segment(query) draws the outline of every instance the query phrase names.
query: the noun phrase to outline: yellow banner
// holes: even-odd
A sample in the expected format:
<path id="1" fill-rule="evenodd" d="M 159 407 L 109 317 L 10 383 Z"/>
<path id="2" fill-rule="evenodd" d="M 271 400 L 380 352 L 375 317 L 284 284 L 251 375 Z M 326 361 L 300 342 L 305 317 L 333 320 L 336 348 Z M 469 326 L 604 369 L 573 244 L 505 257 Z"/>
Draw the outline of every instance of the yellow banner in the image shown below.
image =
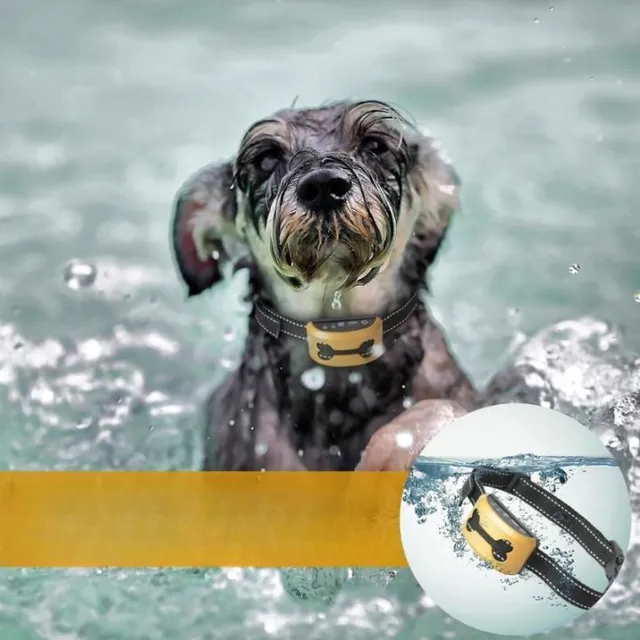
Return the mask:
<path id="1" fill-rule="evenodd" d="M 108 472 L 0 472 L 0 567 L 192 567 L 201 566 L 266 567 L 394 567 L 407 566 L 400 540 L 399 513 L 406 473 L 386 472 Z"/>

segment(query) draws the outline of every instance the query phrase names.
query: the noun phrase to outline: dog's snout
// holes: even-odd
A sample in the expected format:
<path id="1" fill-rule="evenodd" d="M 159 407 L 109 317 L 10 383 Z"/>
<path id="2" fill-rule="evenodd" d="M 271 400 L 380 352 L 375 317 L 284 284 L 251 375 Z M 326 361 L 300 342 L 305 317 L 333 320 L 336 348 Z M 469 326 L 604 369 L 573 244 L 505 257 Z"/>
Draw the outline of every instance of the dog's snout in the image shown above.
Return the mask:
<path id="1" fill-rule="evenodd" d="M 297 187 L 297 196 L 301 203 L 311 210 L 319 212 L 328 212 L 336 209 L 344 202 L 352 187 L 352 179 L 345 173 L 337 169 L 329 168 L 320 168 L 312 171 L 301 179 Z"/>

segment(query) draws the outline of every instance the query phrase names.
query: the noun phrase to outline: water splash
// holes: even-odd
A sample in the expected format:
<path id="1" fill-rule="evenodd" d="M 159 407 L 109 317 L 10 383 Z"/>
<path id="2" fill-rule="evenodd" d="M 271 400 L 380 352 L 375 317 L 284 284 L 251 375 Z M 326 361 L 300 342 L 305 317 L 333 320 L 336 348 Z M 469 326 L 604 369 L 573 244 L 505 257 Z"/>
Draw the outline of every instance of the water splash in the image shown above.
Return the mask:
<path id="1" fill-rule="evenodd" d="M 342 308 L 342 292 L 341 290 L 337 290 L 334 294 L 331 305 L 332 310 L 341 310 Z"/>
<path id="2" fill-rule="evenodd" d="M 448 458 L 419 457 L 407 482 L 403 498 L 404 502 L 415 507 L 419 521 L 423 522 L 427 514 L 431 512 L 428 505 L 439 505 L 444 494 L 456 496 L 469 473 L 477 466 L 489 466 L 494 468 L 513 469 L 531 475 L 533 481 L 554 493 L 558 486 L 565 484 L 578 468 L 582 469 L 589 466 L 616 466 L 616 461 L 611 457 L 538 456 L 528 453 L 514 456 L 507 456 L 496 459 Z M 459 523 L 459 514 L 456 502 L 454 512 L 449 514 L 453 522 Z"/>

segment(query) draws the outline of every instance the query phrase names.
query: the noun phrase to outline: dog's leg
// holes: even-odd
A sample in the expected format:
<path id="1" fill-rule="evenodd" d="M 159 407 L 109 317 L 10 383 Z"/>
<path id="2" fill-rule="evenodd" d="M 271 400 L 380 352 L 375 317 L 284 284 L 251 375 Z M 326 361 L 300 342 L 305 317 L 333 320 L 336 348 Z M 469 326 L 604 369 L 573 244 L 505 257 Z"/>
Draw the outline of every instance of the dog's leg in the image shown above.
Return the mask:
<path id="1" fill-rule="evenodd" d="M 442 332 L 436 323 L 429 319 L 423 333 L 422 342 L 425 355 L 412 382 L 411 391 L 415 404 L 403 411 L 396 409 L 372 422 L 369 426 L 370 438 L 356 470 L 410 470 L 421 451 L 432 437 L 443 427 L 474 408 L 478 401 L 478 395 L 468 378 L 451 354 Z"/>
<path id="2" fill-rule="evenodd" d="M 415 404 L 376 430 L 365 449 L 355 471 L 407 471 L 411 469 L 417 458 L 428 442 L 444 427 L 457 418 L 465 415 L 467 411 L 464 406 L 453 400 L 423 400 Z"/>
<path id="3" fill-rule="evenodd" d="M 287 416 L 278 412 L 276 400 L 277 396 L 268 372 L 263 368 L 259 371 L 252 371 L 249 364 L 253 359 L 245 354 L 244 362 L 240 369 L 226 380 L 211 396 L 208 408 L 207 429 L 203 470 L 245 471 L 272 470 L 306 470 L 305 466 L 289 439 L 290 430 Z"/>

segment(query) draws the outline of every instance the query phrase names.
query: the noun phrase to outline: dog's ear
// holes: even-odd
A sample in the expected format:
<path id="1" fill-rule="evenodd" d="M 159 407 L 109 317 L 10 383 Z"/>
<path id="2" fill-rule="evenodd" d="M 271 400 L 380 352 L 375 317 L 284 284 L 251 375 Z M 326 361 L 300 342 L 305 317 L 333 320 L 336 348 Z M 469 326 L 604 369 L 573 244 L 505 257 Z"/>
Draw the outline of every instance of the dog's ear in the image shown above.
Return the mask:
<path id="1" fill-rule="evenodd" d="M 413 206 L 419 207 L 415 231 L 425 253 L 424 258 L 428 265 L 432 263 L 445 237 L 452 215 L 460 206 L 460 179 L 454 167 L 435 139 L 427 135 L 416 134 L 408 140 L 410 159 L 409 184 Z"/>
<path id="2" fill-rule="evenodd" d="M 234 185 L 234 166 L 232 161 L 205 167 L 192 176 L 179 190 L 174 204 L 173 215 L 172 236 L 174 257 L 181 276 L 188 288 L 188 296 L 195 296 L 216 284 L 222 277 L 222 266 L 229 257 L 229 244 L 240 239 L 236 226 L 236 219 L 238 207 Z"/>

